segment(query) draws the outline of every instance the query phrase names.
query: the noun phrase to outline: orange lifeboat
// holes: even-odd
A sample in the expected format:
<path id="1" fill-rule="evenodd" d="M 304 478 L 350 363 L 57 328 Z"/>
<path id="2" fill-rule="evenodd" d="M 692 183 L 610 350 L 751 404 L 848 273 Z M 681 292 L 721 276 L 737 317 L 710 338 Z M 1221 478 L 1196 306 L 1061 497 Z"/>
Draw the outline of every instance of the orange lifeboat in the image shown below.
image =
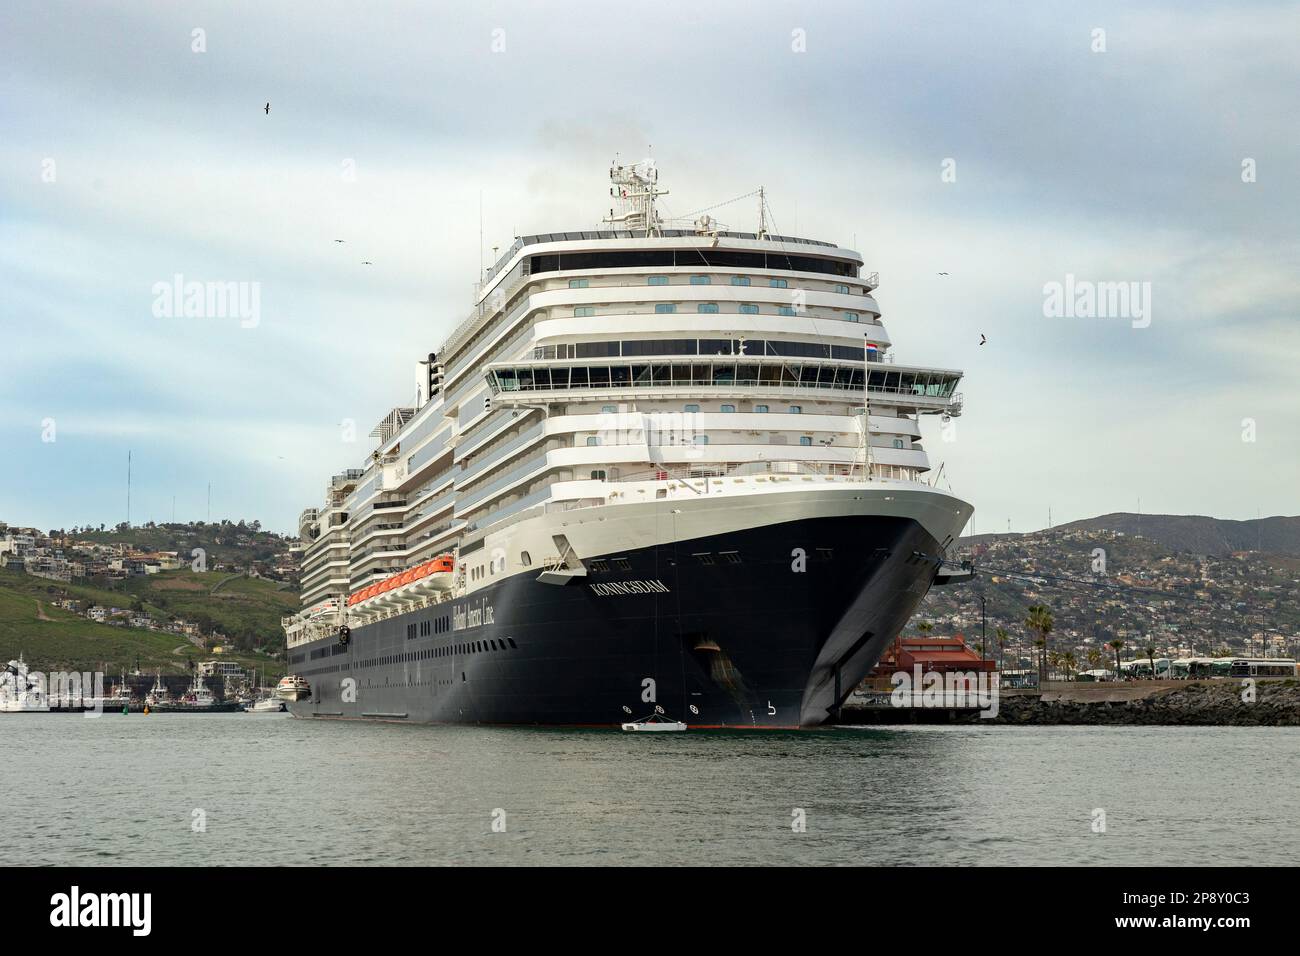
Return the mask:
<path id="1" fill-rule="evenodd" d="M 453 556 L 444 554 L 436 558 L 431 562 L 432 568 L 428 579 L 428 585 L 432 590 L 447 591 L 451 589 L 454 583 L 454 574 L 455 564 Z"/>

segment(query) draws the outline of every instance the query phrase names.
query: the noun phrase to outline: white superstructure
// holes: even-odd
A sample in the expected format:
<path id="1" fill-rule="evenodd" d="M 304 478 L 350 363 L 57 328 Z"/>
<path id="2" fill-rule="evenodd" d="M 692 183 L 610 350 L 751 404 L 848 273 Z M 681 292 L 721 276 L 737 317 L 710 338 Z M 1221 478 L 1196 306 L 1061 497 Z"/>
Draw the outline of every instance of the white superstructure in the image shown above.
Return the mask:
<path id="1" fill-rule="evenodd" d="M 333 631 L 466 595 L 522 572 L 557 585 L 621 549 L 760 526 L 767 521 L 869 513 L 915 518 L 945 548 L 970 516 L 970 506 L 931 487 L 918 416 L 960 414 L 959 372 L 896 362 L 874 293 L 878 276 L 863 273 L 860 254 L 833 244 L 768 234 L 725 231 L 706 216 L 687 228 L 672 228 L 656 212 L 657 172 L 645 166 L 614 166 L 607 229 L 523 236 L 486 272 L 471 312 L 439 350 L 418 363 L 419 397 L 414 406 L 394 408 L 371 432 L 377 443 L 367 461 L 330 479 L 323 505 L 302 512 L 304 612 L 285 621 L 291 650 Z M 356 604 L 363 589 L 443 555 L 455 556 L 455 570 L 440 584 L 412 584 Z"/>

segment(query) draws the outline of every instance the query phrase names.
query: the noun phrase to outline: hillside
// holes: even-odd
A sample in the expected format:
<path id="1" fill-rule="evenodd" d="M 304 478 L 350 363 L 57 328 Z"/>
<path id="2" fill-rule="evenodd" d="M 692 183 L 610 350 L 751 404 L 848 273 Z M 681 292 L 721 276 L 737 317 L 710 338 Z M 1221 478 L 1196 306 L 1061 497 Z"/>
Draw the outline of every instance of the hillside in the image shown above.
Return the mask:
<path id="1" fill-rule="evenodd" d="M 133 608 L 161 623 L 175 616 L 226 635 L 237 650 L 230 656 L 250 667 L 277 674 L 284 668 L 268 651 L 282 657 L 283 638 L 279 618 L 298 609 L 296 594 L 276 582 L 212 572 L 176 571 L 132 578 L 106 586 L 83 583 L 66 584 L 0 568 L 0 662 L 24 654 L 26 660 L 39 669 L 95 670 L 106 664 L 111 671 L 132 666 L 138 658 L 141 668 L 158 668 L 175 673 L 185 669 L 186 658 L 206 659 L 212 656 L 183 635 L 93 622 L 77 612 L 53 606 L 62 597 L 103 607 Z"/>
<path id="2" fill-rule="evenodd" d="M 259 522 L 241 522 L 224 521 L 208 524 L 201 522 L 135 526 L 96 530 L 88 528 L 74 528 L 67 533 L 78 540 L 102 544 L 128 544 L 141 551 L 176 551 L 186 564 L 190 564 L 193 548 L 204 548 L 209 569 L 220 565 L 251 566 L 255 564 L 270 564 L 286 550 L 288 540 L 277 534 L 261 530 Z"/>
<path id="3" fill-rule="evenodd" d="M 1300 556 L 1300 517 L 1272 517 L 1239 521 L 1192 515 L 1142 515 L 1130 513 L 1114 513 L 1057 526 L 1059 531 L 1108 531 L 1141 536 L 1174 552 L 1218 556 L 1244 551 L 1258 551 L 1287 556 Z"/>
<path id="4" fill-rule="evenodd" d="M 1268 552 L 1268 545 L 1288 547 L 1288 527 L 1300 518 L 1266 519 L 1262 522 L 1231 522 L 1195 517 L 1110 515 L 1026 534 L 981 535 L 959 541 L 956 556 L 974 561 L 978 575 L 970 584 L 932 589 L 909 624 L 909 632 L 928 622 L 939 633 L 961 632 L 978 640 L 982 610 L 987 616 L 987 639 L 993 643 L 998 626 L 1008 630 L 1006 654 L 1018 663 L 1033 661 L 1033 635 L 1025 625 L 1031 605 L 1046 605 L 1055 615 L 1050 647 L 1088 666 L 1092 653 L 1113 654 L 1104 644 L 1123 640 L 1127 656 L 1151 645 L 1158 656 L 1214 656 L 1229 653 L 1280 656 L 1300 655 L 1300 555 Z M 1265 543 L 1265 551 L 1243 546 L 1242 534 L 1254 534 Z"/>

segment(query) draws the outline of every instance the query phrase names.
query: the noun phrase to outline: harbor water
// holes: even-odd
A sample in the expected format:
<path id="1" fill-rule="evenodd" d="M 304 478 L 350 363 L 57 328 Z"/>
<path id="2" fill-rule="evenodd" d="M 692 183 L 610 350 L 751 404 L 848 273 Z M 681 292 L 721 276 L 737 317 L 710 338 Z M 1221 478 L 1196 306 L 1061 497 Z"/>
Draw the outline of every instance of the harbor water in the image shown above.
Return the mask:
<path id="1" fill-rule="evenodd" d="M 245 715 L 0 715 L 7 761 L 0 794 L 8 834 L 25 849 L 10 862 L 53 865 L 660 864 L 1205 865 L 1300 864 L 1300 830 L 1287 824 L 1300 798 L 1300 731 L 1288 728 L 1062 727 L 929 726 L 789 732 L 626 734 L 617 731 L 370 724 Z"/>

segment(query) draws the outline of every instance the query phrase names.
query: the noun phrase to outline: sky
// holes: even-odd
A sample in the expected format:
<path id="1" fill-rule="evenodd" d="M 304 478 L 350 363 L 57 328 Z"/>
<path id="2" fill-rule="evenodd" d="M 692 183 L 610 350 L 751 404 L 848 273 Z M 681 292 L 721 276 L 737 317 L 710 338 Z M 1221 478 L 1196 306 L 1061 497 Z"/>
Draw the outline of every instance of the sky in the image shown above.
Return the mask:
<path id="1" fill-rule="evenodd" d="M 661 2 L 631 8 L 607 3 L 83 2 L 8 0 L 0 9 L 0 521 L 49 529 L 126 520 L 129 452 L 131 522 L 241 518 L 295 534 L 300 510 L 320 504 L 329 474 L 363 463 L 373 425 L 415 394 L 415 365 L 468 314 L 478 266 L 521 234 L 595 227 L 606 210 L 609 161 L 655 158 L 674 218 L 765 187 L 778 232 L 837 242 L 862 251 L 899 363 L 962 369 L 965 412 L 946 437 L 932 417 L 922 424 L 938 483 L 974 504 L 973 532 L 1035 529 L 1119 510 L 1241 518 L 1300 513 L 1300 56 L 1300 5 L 1264 3 Z M 1133 283 L 1141 311 L 1052 315 L 1046 289 L 1071 283 Z M 239 286 L 248 308 L 189 318 L 160 292 L 175 278 Z M 747 199 L 710 210 L 727 227 L 753 230 L 757 205 Z"/>

